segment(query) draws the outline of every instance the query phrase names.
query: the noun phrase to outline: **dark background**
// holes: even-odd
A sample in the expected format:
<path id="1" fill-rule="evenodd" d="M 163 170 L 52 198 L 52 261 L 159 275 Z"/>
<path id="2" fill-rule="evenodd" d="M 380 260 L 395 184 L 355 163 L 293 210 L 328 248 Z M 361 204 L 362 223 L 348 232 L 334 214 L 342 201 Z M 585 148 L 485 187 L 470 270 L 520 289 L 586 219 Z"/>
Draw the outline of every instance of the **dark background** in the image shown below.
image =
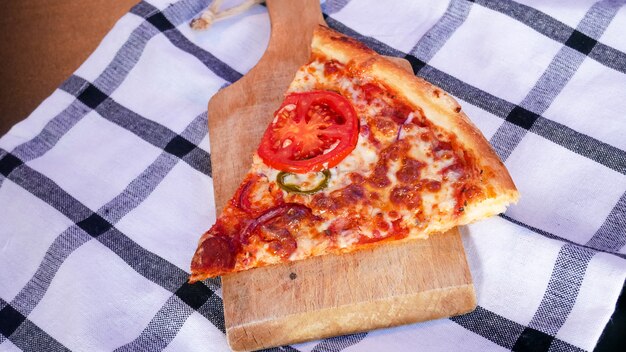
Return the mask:
<path id="1" fill-rule="evenodd" d="M 87 59 L 118 19 L 127 12 L 138 0 L 15 0 L 3 2 L 3 13 L 0 17 L 0 104 L 0 136 L 5 134 L 13 125 L 25 118 Z M 598 352 L 618 350 L 618 346 L 626 346 L 626 292 L 623 290 L 614 313 L 605 330 L 596 349 Z"/>
<path id="2" fill-rule="evenodd" d="M 5 134 L 11 126 L 25 118 L 87 59 L 116 21 L 132 7 L 139 0 L 10 0 L 2 2 L 2 12 L 0 22 L 0 136 Z"/>

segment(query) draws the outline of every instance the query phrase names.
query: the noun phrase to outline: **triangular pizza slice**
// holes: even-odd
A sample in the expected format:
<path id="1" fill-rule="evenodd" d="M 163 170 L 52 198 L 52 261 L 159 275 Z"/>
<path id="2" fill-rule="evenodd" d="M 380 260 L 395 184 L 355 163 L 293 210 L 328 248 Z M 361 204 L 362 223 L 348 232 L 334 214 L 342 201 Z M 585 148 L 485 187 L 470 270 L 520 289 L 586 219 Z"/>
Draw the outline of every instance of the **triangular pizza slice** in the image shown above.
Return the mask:
<path id="1" fill-rule="evenodd" d="M 356 40 L 321 26 L 315 30 L 310 61 L 299 69 L 256 152 L 249 172 L 214 224 L 201 238 L 191 264 L 191 282 L 228 273 L 333 253 L 346 253 L 385 243 L 420 239 L 503 212 L 508 205 L 518 200 L 518 193 L 506 169 L 481 133 L 462 111 L 458 103 L 441 89 L 409 73 Z"/>

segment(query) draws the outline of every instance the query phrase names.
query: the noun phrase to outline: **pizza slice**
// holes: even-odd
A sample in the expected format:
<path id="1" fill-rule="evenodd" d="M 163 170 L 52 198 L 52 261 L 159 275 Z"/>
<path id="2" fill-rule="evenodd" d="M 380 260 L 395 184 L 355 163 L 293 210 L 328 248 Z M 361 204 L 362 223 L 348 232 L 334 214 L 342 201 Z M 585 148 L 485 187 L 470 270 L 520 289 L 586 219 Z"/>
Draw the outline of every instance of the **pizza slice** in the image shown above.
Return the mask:
<path id="1" fill-rule="evenodd" d="M 484 137 L 463 112 L 457 102 L 442 90 L 407 72 L 354 39 L 321 26 L 315 30 L 310 61 L 300 68 L 266 131 L 254 156 L 249 172 L 212 227 L 201 237 L 191 264 L 191 282 L 228 273 L 321 255 L 346 253 L 381 244 L 420 239 L 503 212 L 508 205 L 518 200 L 518 193 L 507 171 Z"/>

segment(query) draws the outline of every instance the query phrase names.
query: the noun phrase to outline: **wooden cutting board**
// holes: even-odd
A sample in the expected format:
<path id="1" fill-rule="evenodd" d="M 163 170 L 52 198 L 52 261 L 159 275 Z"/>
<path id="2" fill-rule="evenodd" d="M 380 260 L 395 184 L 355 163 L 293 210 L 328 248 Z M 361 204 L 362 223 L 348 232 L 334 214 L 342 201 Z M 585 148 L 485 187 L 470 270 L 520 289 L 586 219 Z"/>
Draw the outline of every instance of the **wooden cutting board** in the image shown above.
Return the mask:
<path id="1" fill-rule="evenodd" d="M 477 306 L 473 286 L 459 232 L 455 229 L 447 233 L 431 237 L 431 239 L 400 244 L 391 244 L 347 255 L 330 255 L 293 263 L 255 269 L 222 277 L 222 284 L 227 338 L 232 349 L 238 351 L 258 349 L 456 315 L 471 311 Z M 219 212 L 235 191 L 251 163 L 251 157 L 297 69 L 308 60 L 313 29 L 318 24 L 324 24 L 318 0 L 267 0 L 271 23 L 271 35 L 267 50 L 257 65 L 240 80 L 217 93 L 211 100 L 208 108 L 211 155 L 216 205 Z M 401 60 L 403 64 L 410 70 L 408 62 Z"/>

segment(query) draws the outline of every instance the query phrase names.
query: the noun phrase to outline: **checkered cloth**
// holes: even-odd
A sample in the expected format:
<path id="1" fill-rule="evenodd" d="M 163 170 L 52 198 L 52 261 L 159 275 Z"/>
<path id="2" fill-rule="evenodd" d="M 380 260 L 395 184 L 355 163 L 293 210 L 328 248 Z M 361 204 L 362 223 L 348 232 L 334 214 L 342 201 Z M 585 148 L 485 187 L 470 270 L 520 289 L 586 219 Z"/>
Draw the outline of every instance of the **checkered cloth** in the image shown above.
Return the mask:
<path id="1" fill-rule="evenodd" d="M 90 58 L 25 120 L 0 139 L 0 350 L 151 351 L 227 351 L 219 279 L 191 285 L 186 283 L 190 261 L 199 236 L 215 221 L 206 108 L 209 97 L 247 72 L 260 59 L 270 35 L 267 9 L 259 4 L 242 15 L 217 23 L 207 32 L 193 33 L 187 22 L 209 4 L 207 0 L 155 1 L 141 2 L 117 23 Z M 322 5 L 328 25 L 362 41 L 379 52 L 408 59 L 418 75 L 452 93 L 490 141 L 510 171 L 523 197 L 503 215 L 466 227 L 463 237 L 478 297 L 478 309 L 463 316 L 283 347 L 274 351 L 455 351 L 527 350 L 532 351 L 592 351 L 611 315 L 626 276 L 626 28 L 626 6 L 616 1 L 462 1 L 326 1 Z"/>

